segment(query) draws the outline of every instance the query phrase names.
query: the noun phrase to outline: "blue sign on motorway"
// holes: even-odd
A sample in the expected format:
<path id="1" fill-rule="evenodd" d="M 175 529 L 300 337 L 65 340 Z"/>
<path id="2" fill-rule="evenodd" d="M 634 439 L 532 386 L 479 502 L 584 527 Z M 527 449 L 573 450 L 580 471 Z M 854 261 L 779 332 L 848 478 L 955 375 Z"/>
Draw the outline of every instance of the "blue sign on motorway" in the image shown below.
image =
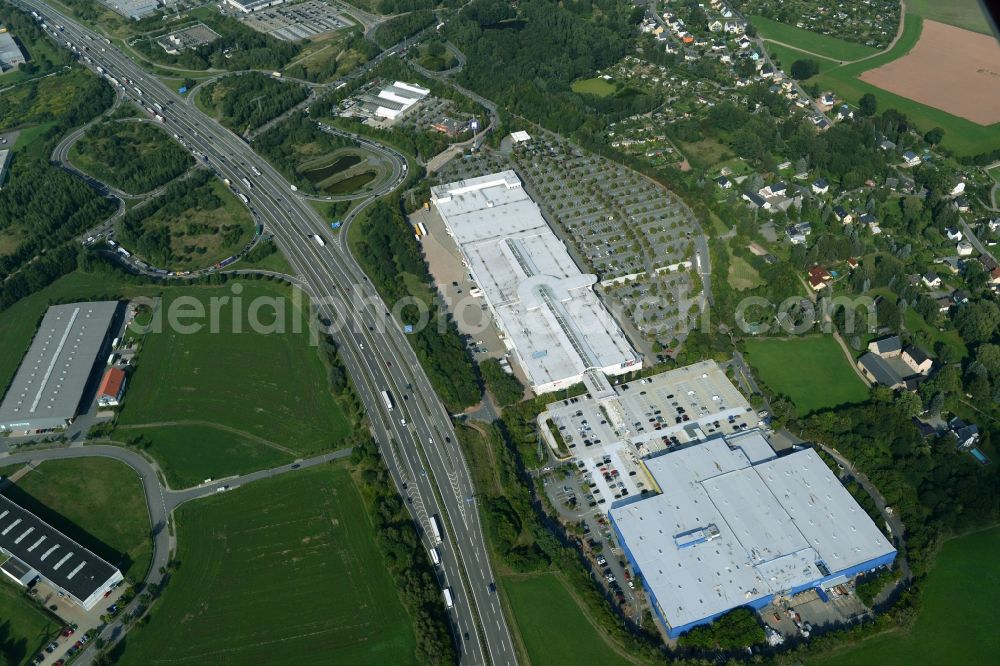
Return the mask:
<path id="1" fill-rule="evenodd" d="M 403 328 L 404 332 L 405 333 L 409 334 L 413 333 L 413 325 L 409 324 L 405 324 Z"/>
<path id="2" fill-rule="evenodd" d="M 338 229 L 342 226 L 342 222 L 338 220 L 339 221 L 331 222 L 331 228 L 334 229 Z"/>
<path id="3" fill-rule="evenodd" d="M 184 94 L 187 92 L 187 88 L 186 86 L 182 86 L 178 89 L 178 93 L 180 94 Z"/>

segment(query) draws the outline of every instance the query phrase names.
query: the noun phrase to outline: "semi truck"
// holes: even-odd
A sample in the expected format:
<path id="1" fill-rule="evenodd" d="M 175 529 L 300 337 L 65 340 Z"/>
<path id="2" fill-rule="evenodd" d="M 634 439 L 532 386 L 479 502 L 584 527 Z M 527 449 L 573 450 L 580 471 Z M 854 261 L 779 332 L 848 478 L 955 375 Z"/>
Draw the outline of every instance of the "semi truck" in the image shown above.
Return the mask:
<path id="1" fill-rule="evenodd" d="M 252 189 L 253 187 L 251 183 L 248 178 L 244 177 L 240 178 L 244 184 L 248 189 Z"/>
<path id="2" fill-rule="evenodd" d="M 386 390 L 382 390 L 381 394 L 383 401 L 388 411 L 393 411 L 394 405 L 391 394 Z"/>
<path id="3" fill-rule="evenodd" d="M 440 556 L 437 548 L 431 548 L 429 551 L 430 557 L 434 566 L 440 565 Z"/>
<path id="4" fill-rule="evenodd" d="M 443 596 L 446 609 L 450 609 L 453 608 L 454 604 L 450 588 L 445 587 L 447 588 L 443 588 Z"/>
<path id="5" fill-rule="evenodd" d="M 312 234 L 312 237 L 315 242 L 322 247 L 325 246 L 325 242 L 322 237 L 317 234 Z"/>
<path id="6" fill-rule="evenodd" d="M 248 205 L 249 204 L 249 200 L 247 196 L 245 194 L 241 193 L 237 193 L 237 195 L 243 203 Z"/>
<path id="7" fill-rule="evenodd" d="M 252 169 L 256 176 L 261 176 L 262 174 L 262 172 L 255 166 L 251 166 Z"/>
<path id="8" fill-rule="evenodd" d="M 435 546 L 440 544 L 442 540 L 439 524 L 436 516 L 430 516 L 428 520 L 431 533 L 431 541 Z"/>

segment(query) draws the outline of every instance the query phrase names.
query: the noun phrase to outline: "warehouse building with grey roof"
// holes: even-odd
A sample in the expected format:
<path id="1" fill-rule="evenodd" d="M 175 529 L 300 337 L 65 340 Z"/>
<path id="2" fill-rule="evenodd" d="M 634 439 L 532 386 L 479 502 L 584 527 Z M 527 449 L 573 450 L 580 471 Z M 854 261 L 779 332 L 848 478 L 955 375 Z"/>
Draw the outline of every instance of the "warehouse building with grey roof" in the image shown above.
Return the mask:
<path id="1" fill-rule="evenodd" d="M 48 309 L 24 358 L 0 405 L 0 431 L 17 431 L 36 432 L 60 429 L 70 425 L 78 413 L 98 361 L 108 346 L 108 332 L 120 305 L 117 301 L 83 302 L 52 306 Z"/>
<path id="2" fill-rule="evenodd" d="M 124 578 L 118 569 L 7 497 L 0 495 L 0 553 L 8 555 L 0 566 L 0 571 L 19 584 L 28 586 L 40 578 L 86 610 L 90 610 L 114 587 Z"/>
<path id="3" fill-rule="evenodd" d="M 660 492 L 617 503 L 608 514 L 626 556 L 646 589 L 653 609 L 672 639 L 741 605 L 759 609 L 776 598 L 792 596 L 810 588 L 830 589 L 859 574 L 892 564 L 896 549 L 813 449 L 804 449 L 779 457 L 755 430 L 735 436 L 716 437 L 642 461 Z"/>

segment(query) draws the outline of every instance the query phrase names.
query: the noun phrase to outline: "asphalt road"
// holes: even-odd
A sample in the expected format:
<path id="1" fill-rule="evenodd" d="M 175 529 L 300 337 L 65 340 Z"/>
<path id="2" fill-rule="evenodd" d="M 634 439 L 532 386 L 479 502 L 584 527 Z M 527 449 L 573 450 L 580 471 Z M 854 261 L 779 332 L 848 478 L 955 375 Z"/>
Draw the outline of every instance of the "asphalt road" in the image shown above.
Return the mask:
<path id="1" fill-rule="evenodd" d="M 243 141 L 212 120 L 181 102 L 177 95 L 102 38 L 38 0 L 17 0 L 16 4 L 41 13 L 49 25 L 63 26 L 59 39 L 87 49 L 91 67 L 101 66 L 120 80 L 129 79 L 124 93 L 142 106 L 161 104 L 167 130 L 219 175 L 235 183 L 247 178 L 256 185 L 245 193 L 253 210 L 272 234 L 322 316 L 334 324 L 330 331 L 340 345 L 341 355 L 370 418 L 373 432 L 398 488 L 410 498 L 410 511 L 427 532 L 427 515 L 440 515 L 446 537 L 441 547 L 441 583 L 451 589 L 455 603 L 451 613 L 463 664 L 515 664 L 516 656 L 499 600 L 489 589 L 493 576 L 473 495 L 475 491 L 448 414 L 437 397 L 401 329 L 345 246 L 335 242 L 328 225 L 308 203 L 293 195 L 287 182 Z M 390 389 L 396 401 L 395 409 L 387 410 L 378 392 Z M 397 45 L 378 57 L 385 57 L 400 50 Z"/>
<path id="2" fill-rule="evenodd" d="M 168 563 L 173 549 L 167 523 L 168 516 L 181 504 L 222 492 L 233 491 L 249 483 L 348 457 L 353 450 L 346 449 L 243 475 L 225 478 L 182 490 L 174 490 L 162 484 L 158 467 L 148 459 L 136 451 L 118 445 L 94 445 L 23 451 L 0 457 L 0 461 L 5 465 L 37 463 L 45 461 L 98 457 L 115 459 L 131 467 L 139 477 L 148 507 L 153 541 L 153 553 L 149 571 L 144 582 L 147 588 L 161 583 L 164 577 L 161 571 Z M 103 629 L 100 636 L 106 640 L 122 634 L 123 619 L 137 611 L 141 602 L 137 598 L 122 611 L 115 620 Z M 73 663 L 89 664 L 96 655 L 90 645 Z"/>

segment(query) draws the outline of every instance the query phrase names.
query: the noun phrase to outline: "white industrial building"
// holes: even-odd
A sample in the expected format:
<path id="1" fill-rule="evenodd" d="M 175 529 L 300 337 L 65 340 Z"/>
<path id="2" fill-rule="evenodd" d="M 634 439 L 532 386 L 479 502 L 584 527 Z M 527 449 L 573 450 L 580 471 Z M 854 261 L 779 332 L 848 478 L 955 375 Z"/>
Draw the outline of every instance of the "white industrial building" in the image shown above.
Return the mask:
<path id="1" fill-rule="evenodd" d="M 8 555 L 0 566 L 0 572 L 21 585 L 29 586 L 40 578 L 62 595 L 86 610 L 90 610 L 124 579 L 118 569 L 48 524 L 37 516 L 0 494 L 0 554 Z"/>
<path id="2" fill-rule="evenodd" d="M 431 199 L 458 246 L 475 284 L 481 289 L 506 346 L 512 351 L 536 393 L 555 391 L 583 381 L 587 371 L 600 371 L 607 375 L 622 375 L 639 367 L 641 361 L 628 342 L 625 335 L 592 290 L 597 276 L 581 273 L 561 241 L 556 237 L 512 170 L 433 187 Z"/>
<path id="3" fill-rule="evenodd" d="M 25 57 L 11 34 L 4 29 L 0 29 L 0 73 L 6 72 L 17 67 L 26 62 Z"/>
<path id="4" fill-rule="evenodd" d="M 7 173 L 8 172 L 12 154 L 9 149 L 0 150 L 0 190 L 3 187 Z"/>
<path id="5" fill-rule="evenodd" d="M 395 120 L 404 114 L 420 101 L 430 94 L 429 90 L 416 85 L 400 81 L 394 81 L 391 85 L 383 86 L 376 95 L 366 95 L 362 100 L 363 105 L 377 117 L 385 118 L 389 120 Z"/>
<path id="6" fill-rule="evenodd" d="M 653 607 L 672 638 L 740 606 L 763 607 L 779 596 L 790 596 L 810 588 L 831 588 L 860 573 L 893 563 L 897 551 L 813 449 L 803 449 L 778 458 L 760 431 L 751 430 L 684 446 L 642 462 L 656 488 L 637 498 L 620 502 L 608 512 L 622 548 L 647 591 Z"/>
<path id="7" fill-rule="evenodd" d="M 278 5 L 284 4 L 285 0 L 226 0 L 226 3 L 238 10 L 245 13 L 250 13 Z"/>
<path id="8" fill-rule="evenodd" d="M 114 301 L 73 303 L 53 306 L 48 309 L 28 350 L 0 406 L 0 431 L 43 431 L 63 428 L 70 424 L 79 411 L 84 394 L 102 353 L 108 346 L 108 332 L 120 305 Z"/>
<path id="9" fill-rule="evenodd" d="M 106 6 L 125 17 L 130 18 L 137 21 L 153 14 L 162 6 L 158 0 L 99 0 Z M 162 4 L 166 5 L 169 0 L 163 0 Z"/>

